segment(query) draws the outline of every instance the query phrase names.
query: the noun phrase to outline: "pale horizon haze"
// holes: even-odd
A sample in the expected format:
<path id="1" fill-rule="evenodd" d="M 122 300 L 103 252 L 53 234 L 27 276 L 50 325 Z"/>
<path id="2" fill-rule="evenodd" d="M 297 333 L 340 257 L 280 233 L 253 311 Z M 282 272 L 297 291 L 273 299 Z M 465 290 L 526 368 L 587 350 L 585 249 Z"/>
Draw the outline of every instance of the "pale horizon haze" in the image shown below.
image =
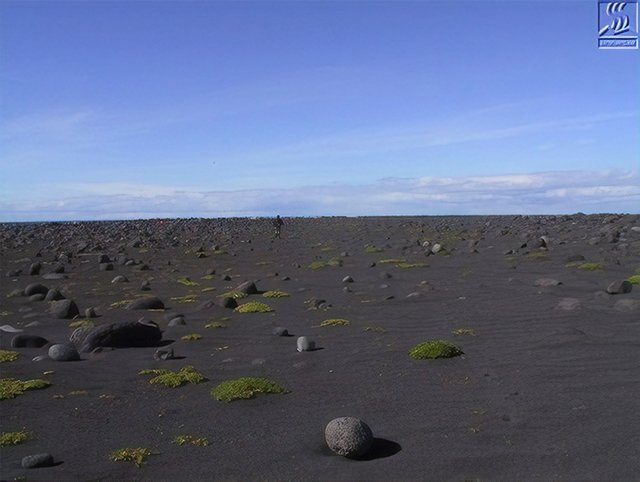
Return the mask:
<path id="1" fill-rule="evenodd" d="M 640 209 L 640 50 L 598 50 L 598 4 L 597 0 L 513 1 L 168 1 L 96 0 L 66 1 L 0 0 L 0 222 L 195 217 L 265 216 L 457 215 L 488 214 L 638 213 Z"/>

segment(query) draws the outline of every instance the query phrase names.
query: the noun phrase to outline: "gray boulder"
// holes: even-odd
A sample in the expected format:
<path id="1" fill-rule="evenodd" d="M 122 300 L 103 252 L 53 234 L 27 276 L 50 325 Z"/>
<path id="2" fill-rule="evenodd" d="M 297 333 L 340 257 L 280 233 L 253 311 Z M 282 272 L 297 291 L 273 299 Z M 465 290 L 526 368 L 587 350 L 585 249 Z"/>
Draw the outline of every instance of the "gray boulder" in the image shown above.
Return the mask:
<path id="1" fill-rule="evenodd" d="M 160 309 L 164 309 L 164 304 L 159 298 L 155 297 L 145 297 L 132 301 L 127 307 L 128 310 L 141 310 Z"/>
<path id="2" fill-rule="evenodd" d="M 62 344 L 55 344 L 50 347 L 48 351 L 48 354 L 50 358 L 56 361 L 76 361 L 80 360 L 80 356 L 74 344 L 70 343 L 66 343 Z"/>
<path id="3" fill-rule="evenodd" d="M 40 293 L 46 295 L 48 291 L 49 291 L 47 287 L 41 284 L 37 283 L 32 283 L 27 286 L 24 290 L 24 294 L 25 296 L 29 296 Z"/>
<path id="4" fill-rule="evenodd" d="M 337 454 L 345 457 L 354 458 L 360 457 L 366 454 L 371 447 L 374 439 L 372 432 L 368 425 L 358 418 L 350 417 L 341 417 L 333 420 L 325 427 L 325 440 L 330 449 Z"/>
<path id="5" fill-rule="evenodd" d="M 48 453 L 43 453 L 39 454 L 29 455 L 22 458 L 21 464 L 23 468 L 27 469 L 45 467 L 51 467 L 54 463 L 54 459 L 52 455 Z"/>
<path id="6" fill-rule="evenodd" d="M 149 321 L 139 322 L 126 321 L 102 325 L 93 327 L 87 332 L 76 333 L 72 334 L 72 342 L 74 339 L 81 339 L 80 344 L 80 351 L 84 353 L 90 352 L 98 347 L 128 348 L 129 347 L 144 347 L 157 346 L 162 338 L 162 333 L 159 328 L 155 323 Z"/>
<path id="7" fill-rule="evenodd" d="M 236 287 L 236 290 L 244 293 L 248 295 L 254 294 L 258 294 L 259 292 L 255 284 L 255 282 L 251 281 L 247 281 L 240 284 L 240 285 Z"/>
<path id="8" fill-rule="evenodd" d="M 633 287 L 632 283 L 627 280 L 619 280 L 611 283 L 607 288 L 607 293 L 612 294 L 623 294 L 630 293 Z"/>
<path id="9" fill-rule="evenodd" d="M 50 305 L 50 314 L 56 318 L 61 319 L 71 319 L 80 314 L 77 306 L 74 301 L 66 299 L 62 300 L 52 301 Z"/>
<path id="10" fill-rule="evenodd" d="M 304 351 L 311 351 L 315 349 L 315 341 L 312 340 L 305 336 L 302 336 L 297 338 L 297 351 L 301 352 Z"/>

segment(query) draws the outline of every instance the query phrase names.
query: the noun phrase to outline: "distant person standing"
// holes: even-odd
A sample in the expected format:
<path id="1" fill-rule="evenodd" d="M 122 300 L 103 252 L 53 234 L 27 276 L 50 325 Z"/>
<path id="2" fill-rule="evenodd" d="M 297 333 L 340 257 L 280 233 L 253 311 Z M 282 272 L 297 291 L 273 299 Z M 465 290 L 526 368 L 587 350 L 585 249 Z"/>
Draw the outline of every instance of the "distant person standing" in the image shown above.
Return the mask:
<path id="1" fill-rule="evenodd" d="M 274 237 L 278 238 L 279 240 L 281 237 L 281 228 L 284 224 L 284 223 L 280 216 L 278 214 L 274 220 L 273 219 L 274 233 Z"/>

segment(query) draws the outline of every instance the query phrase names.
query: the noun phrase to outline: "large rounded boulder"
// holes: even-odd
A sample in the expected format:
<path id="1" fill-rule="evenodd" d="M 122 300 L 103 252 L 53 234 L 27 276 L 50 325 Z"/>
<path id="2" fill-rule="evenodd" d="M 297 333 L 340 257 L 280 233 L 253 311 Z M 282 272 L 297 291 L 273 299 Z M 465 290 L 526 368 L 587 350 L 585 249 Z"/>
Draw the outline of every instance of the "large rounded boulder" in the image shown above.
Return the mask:
<path id="1" fill-rule="evenodd" d="M 79 343 L 80 351 L 85 353 L 90 352 L 99 347 L 108 347 L 121 348 L 157 346 L 162 338 L 162 333 L 157 324 L 147 321 L 142 322 L 138 321 L 128 321 L 102 325 L 90 329 L 90 330 L 72 334 L 72 341 Z"/>
<path id="2" fill-rule="evenodd" d="M 358 418 L 350 417 L 340 417 L 329 422 L 325 429 L 325 440 L 330 449 L 337 454 L 345 457 L 354 458 L 360 457 L 366 454 L 371 447 L 374 439 L 372 432 L 368 425 Z"/>
<path id="3" fill-rule="evenodd" d="M 145 298 L 140 298 L 131 302 L 127 307 L 128 310 L 142 310 L 161 309 L 165 309 L 164 303 L 159 298 L 155 297 L 143 297 Z"/>

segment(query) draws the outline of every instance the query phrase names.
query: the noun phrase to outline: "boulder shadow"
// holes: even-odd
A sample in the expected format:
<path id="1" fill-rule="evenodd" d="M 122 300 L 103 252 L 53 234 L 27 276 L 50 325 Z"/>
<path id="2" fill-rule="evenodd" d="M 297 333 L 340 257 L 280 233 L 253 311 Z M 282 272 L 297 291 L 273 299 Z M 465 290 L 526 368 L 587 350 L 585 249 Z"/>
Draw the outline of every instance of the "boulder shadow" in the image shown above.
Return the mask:
<path id="1" fill-rule="evenodd" d="M 368 461 L 389 457 L 394 455 L 401 451 L 402 449 L 401 445 L 393 441 L 382 438 L 374 438 L 373 444 L 367 453 L 362 456 L 355 458 L 355 460 Z"/>

